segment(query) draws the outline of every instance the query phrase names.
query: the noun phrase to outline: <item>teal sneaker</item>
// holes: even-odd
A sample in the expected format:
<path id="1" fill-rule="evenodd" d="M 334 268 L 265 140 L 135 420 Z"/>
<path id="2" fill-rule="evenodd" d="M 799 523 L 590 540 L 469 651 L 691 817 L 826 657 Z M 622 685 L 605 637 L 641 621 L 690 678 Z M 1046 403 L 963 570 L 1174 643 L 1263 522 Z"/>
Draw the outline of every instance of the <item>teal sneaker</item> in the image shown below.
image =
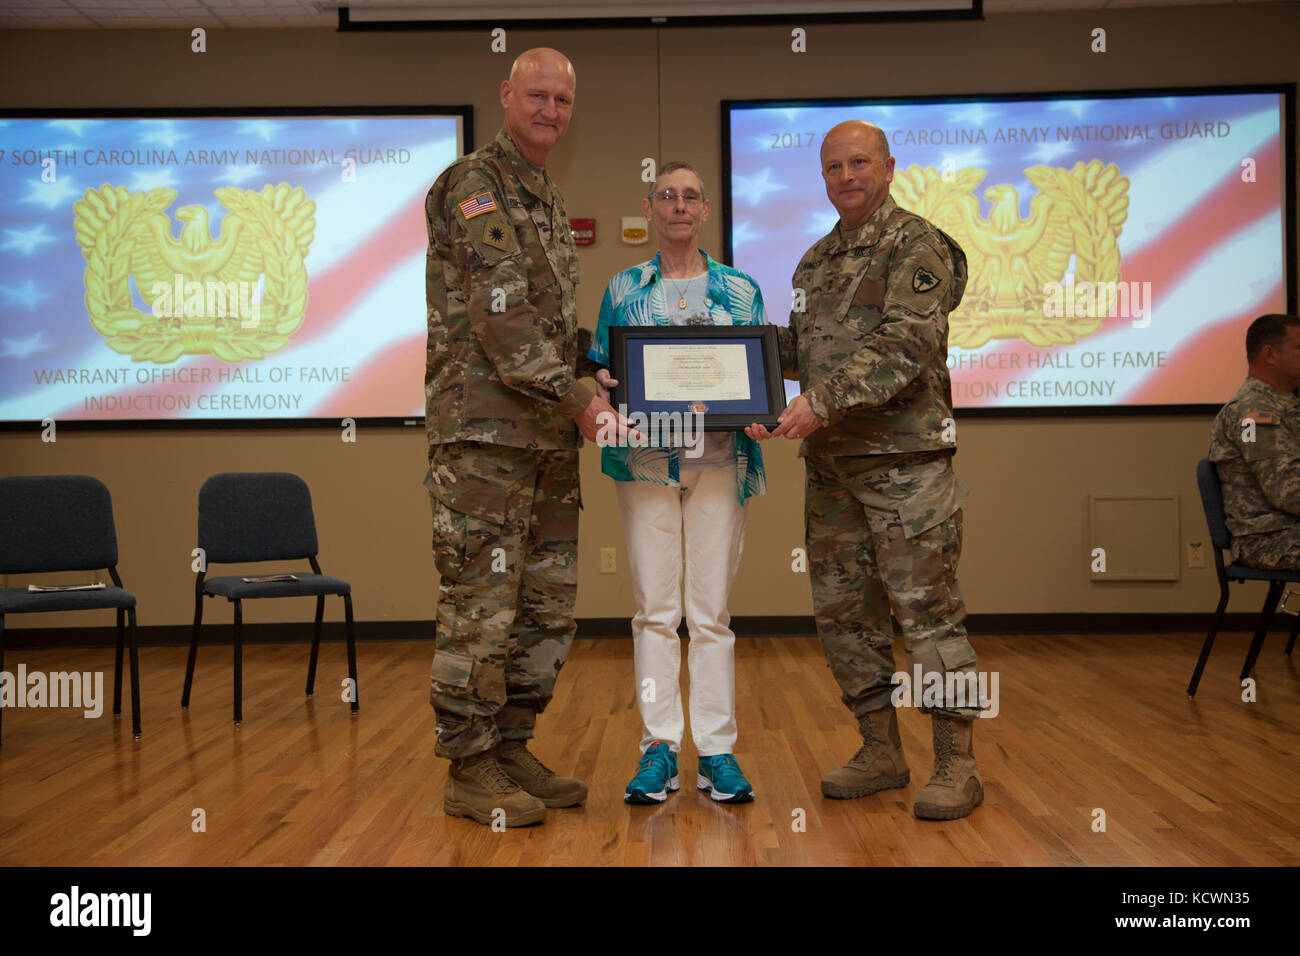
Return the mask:
<path id="1" fill-rule="evenodd" d="M 700 757 L 700 762 L 697 785 L 699 789 L 709 791 L 711 797 L 715 802 L 738 803 L 749 802 L 755 797 L 752 788 L 732 754 L 724 754 L 707 757 Z"/>
<path id="2" fill-rule="evenodd" d="M 639 760 L 637 773 L 627 785 L 624 798 L 628 804 L 652 804 L 665 802 L 669 792 L 679 790 L 677 755 L 672 752 L 669 744 L 662 741 L 654 741 Z"/>

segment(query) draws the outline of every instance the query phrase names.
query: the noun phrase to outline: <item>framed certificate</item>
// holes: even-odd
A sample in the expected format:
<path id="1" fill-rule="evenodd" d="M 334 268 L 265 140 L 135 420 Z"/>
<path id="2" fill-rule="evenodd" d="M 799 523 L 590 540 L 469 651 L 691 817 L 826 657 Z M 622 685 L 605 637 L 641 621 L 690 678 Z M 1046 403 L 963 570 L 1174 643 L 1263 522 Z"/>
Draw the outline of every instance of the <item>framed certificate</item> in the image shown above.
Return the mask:
<path id="1" fill-rule="evenodd" d="M 703 428 L 712 431 L 737 431 L 754 422 L 773 428 L 785 405 L 776 327 L 770 325 L 748 326 L 617 326 L 610 329 L 611 374 L 620 383 L 613 391 L 613 404 L 628 417 L 643 416 L 654 422 L 653 416 L 703 414 Z"/>

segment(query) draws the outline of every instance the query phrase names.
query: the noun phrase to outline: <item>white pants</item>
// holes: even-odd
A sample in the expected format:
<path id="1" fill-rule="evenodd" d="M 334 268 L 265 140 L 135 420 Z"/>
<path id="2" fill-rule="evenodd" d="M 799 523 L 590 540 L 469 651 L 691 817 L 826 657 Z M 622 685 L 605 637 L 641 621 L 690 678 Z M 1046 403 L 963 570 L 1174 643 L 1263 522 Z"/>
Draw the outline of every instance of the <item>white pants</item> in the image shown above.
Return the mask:
<path id="1" fill-rule="evenodd" d="M 656 740 L 665 741 L 678 753 L 685 729 L 679 684 L 681 648 L 677 630 L 683 614 L 683 536 L 685 544 L 684 608 L 689 634 L 690 716 L 692 735 L 700 757 L 733 753 L 737 735 L 734 687 L 734 635 L 729 627 L 728 598 L 743 548 L 745 512 L 737 498 L 735 466 L 681 472 L 681 488 L 667 487 L 636 481 L 616 482 L 628 550 L 629 566 L 638 611 L 632 622 L 637 699 L 644 727 L 641 752 Z"/>

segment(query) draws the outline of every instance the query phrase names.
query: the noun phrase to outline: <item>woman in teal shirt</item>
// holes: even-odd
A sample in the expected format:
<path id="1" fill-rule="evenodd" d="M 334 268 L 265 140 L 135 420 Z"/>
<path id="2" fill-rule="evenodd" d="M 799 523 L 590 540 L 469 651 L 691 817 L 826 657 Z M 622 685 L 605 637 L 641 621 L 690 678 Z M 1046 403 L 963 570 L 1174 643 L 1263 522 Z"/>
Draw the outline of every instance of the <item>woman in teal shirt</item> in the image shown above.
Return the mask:
<path id="1" fill-rule="evenodd" d="M 685 728 L 678 682 L 681 646 L 676 632 L 684 610 L 689 632 L 690 711 L 692 735 L 701 760 L 697 784 L 719 802 L 746 802 L 754 793 L 735 759 L 734 642 L 727 602 L 743 547 L 746 500 L 767 490 L 759 443 L 738 432 L 702 432 L 702 451 L 684 455 L 682 448 L 610 446 L 602 448 L 602 471 L 616 481 L 638 611 L 632 622 L 637 696 L 644 726 L 638 770 L 624 793 L 628 803 L 659 803 L 678 787 L 677 758 Z M 697 244 L 698 231 L 710 212 L 699 175 L 689 164 L 677 162 L 664 165 L 642 209 L 655 226 L 660 249 L 653 259 L 616 274 L 605 290 L 590 359 L 609 366 L 609 328 L 622 325 L 765 325 L 761 292 L 751 276 L 711 259 Z M 603 398 L 616 382 L 603 367 L 596 376 Z"/>

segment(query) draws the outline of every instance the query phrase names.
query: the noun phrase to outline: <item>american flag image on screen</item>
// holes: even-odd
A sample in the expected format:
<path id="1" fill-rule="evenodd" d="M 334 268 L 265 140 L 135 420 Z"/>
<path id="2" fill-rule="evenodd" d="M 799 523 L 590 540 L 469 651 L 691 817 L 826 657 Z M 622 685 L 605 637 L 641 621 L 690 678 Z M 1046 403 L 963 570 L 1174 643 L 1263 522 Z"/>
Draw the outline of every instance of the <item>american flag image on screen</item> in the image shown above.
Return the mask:
<path id="1" fill-rule="evenodd" d="M 919 202 L 915 184 L 925 177 L 976 181 L 965 200 L 947 193 L 929 217 L 950 224 L 971 262 L 971 279 L 961 306 L 952 315 L 949 364 L 957 407 L 1015 408 L 1019 407 L 1219 404 L 1232 395 L 1244 375 L 1244 329 L 1259 313 L 1287 311 L 1284 95 L 1278 91 L 1206 94 L 975 100 L 941 102 L 732 104 L 729 114 L 731 248 L 734 264 L 758 279 L 774 322 L 787 322 L 793 269 L 805 251 L 833 227 L 838 217 L 826 195 L 818 158 L 823 133 L 846 119 L 870 120 L 885 130 L 896 165 L 891 195 L 907 209 Z M 993 269 L 996 244 L 1043 226 L 1044 185 L 1057 180 L 1067 183 L 1060 192 L 1083 195 L 1089 183 L 1110 208 L 1113 243 L 1058 239 L 1072 244 L 1054 279 L 1062 287 L 1104 268 L 1132 300 L 1094 313 L 1096 328 L 1074 334 L 1058 331 L 1039 314 L 1038 328 L 989 338 L 970 333 L 988 285 L 1018 268 L 1033 279 L 1039 307 L 1045 302 L 1043 276 L 1008 256 Z M 1070 214 L 1079 228 L 1095 208 L 1080 204 Z"/>
<path id="2" fill-rule="evenodd" d="M 423 198 L 440 172 L 463 150 L 460 115 L 156 117 L 0 118 L 0 421 L 144 419 L 272 419 L 422 416 L 425 337 L 424 271 L 427 240 Z M 156 190 L 174 190 L 174 202 L 149 216 L 134 245 L 167 245 L 172 261 L 220 259 L 234 226 L 217 190 L 261 191 L 282 186 L 313 204 L 309 232 L 264 249 L 266 261 L 286 270 L 284 244 L 295 242 L 308 250 L 284 283 L 306 280 L 295 300 L 305 305 L 300 323 L 284 346 L 256 360 L 224 360 L 213 354 L 186 354 L 164 364 L 115 351 L 90 319 L 105 312 L 100 292 L 108 282 L 121 293 L 122 272 L 142 251 L 118 240 L 110 275 L 87 275 L 92 260 L 78 238 L 77 204 L 106 185 L 135 198 Z M 131 302 L 116 311 L 118 326 L 130 330 L 135 314 L 154 315 L 148 290 L 137 287 L 143 271 L 133 270 L 126 280 Z M 262 274 L 256 295 L 266 295 L 267 276 Z"/>

